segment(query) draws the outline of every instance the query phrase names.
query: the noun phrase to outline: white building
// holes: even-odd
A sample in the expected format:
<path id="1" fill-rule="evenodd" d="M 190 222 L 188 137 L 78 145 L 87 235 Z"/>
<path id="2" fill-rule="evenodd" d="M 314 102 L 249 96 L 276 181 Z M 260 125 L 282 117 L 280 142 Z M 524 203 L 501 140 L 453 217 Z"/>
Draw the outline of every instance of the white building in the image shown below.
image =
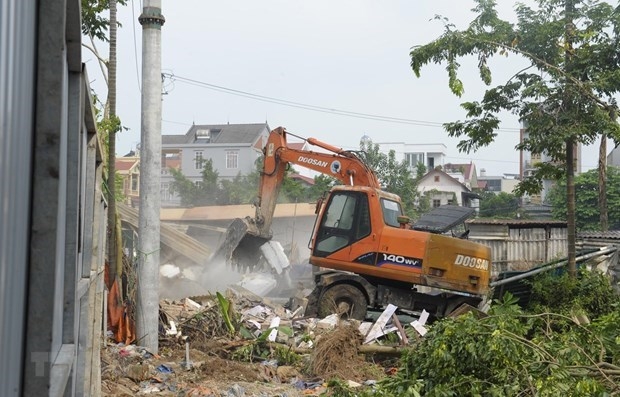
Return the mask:
<path id="1" fill-rule="evenodd" d="M 447 147 L 444 143 L 416 144 L 400 142 L 372 142 L 379 145 L 381 152 L 387 153 L 392 149 L 395 153 L 395 157 L 398 162 L 405 160 L 409 165 L 411 172 L 415 174 L 417 163 L 423 163 L 428 172 L 438 166 L 444 166 Z M 365 135 L 361 140 L 368 139 Z"/>
<path id="2" fill-rule="evenodd" d="M 487 175 L 485 169 L 481 169 L 480 174 L 477 179 L 478 181 L 478 187 L 483 190 L 492 192 L 498 194 L 501 192 L 512 194 L 517 185 L 521 181 L 518 179 L 518 175 L 510 174 L 505 174 L 501 176 L 491 176 Z"/>
<path id="3" fill-rule="evenodd" d="M 479 196 L 471 191 L 472 190 L 458 180 L 446 173 L 438 169 L 432 169 L 418 181 L 418 191 L 423 195 L 428 196 L 432 207 L 438 207 L 441 205 L 456 205 L 468 207 L 478 208 L 478 203 Z"/>

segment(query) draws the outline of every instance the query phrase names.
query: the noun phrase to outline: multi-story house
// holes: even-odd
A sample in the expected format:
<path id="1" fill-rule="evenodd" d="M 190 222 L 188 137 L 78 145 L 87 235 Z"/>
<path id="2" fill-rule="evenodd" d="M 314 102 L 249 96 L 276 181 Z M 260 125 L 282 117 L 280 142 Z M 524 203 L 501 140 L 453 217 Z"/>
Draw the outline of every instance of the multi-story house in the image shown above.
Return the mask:
<path id="1" fill-rule="evenodd" d="M 546 153 L 533 153 L 528 151 L 520 150 L 520 180 L 532 175 L 538 163 L 549 163 L 553 162 L 552 158 Z M 554 181 L 550 180 L 543 180 L 541 193 L 537 194 L 524 196 L 524 202 L 539 205 L 544 203 L 547 194 L 553 186 Z M 581 173 L 581 144 L 577 143 L 574 148 L 574 152 L 573 152 L 575 168 L 574 167 L 575 174 Z M 520 142 L 522 143 L 524 139 L 527 139 L 529 135 L 526 124 L 521 126 L 520 133 Z"/>
<path id="2" fill-rule="evenodd" d="M 192 125 L 184 135 L 162 135 L 162 159 L 161 196 L 162 206 L 179 206 L 180 198 L 170 193 L 170 186 L 173 181 L 173 177 L 170 172 L 170 168 L 175 168 L 180 170 L 184 176 L 195 183 L 201 183 L 205 160 L 210 159 L 214 169 L 218 174 L 220 179 L 232 179 L 238 175 L 246 175 L 255 170 L 255 162 L 260 157 L 270 131 L 268 123 L 260 123 L 256 124 L 232 124 Z"/>
<path id="3" fill-rule="evenodd" d="M 394 151 L 396 160 L 400 162 L 405 160 L 409 166 L 410 170 L 414 176 L 417 169 L 417 164 L 422 163 L 426 168 L 428 172 L 438 166 L 443 166 L 446 155 L 447 146 L 441 143 L 421 144 L 416 144 L 400 142 L 377 142 L 382 153 L 387 153 L 391 150 Z M 364 135 L 361 139 L 362 142 L 371 141 L 370 137 Z"/>
<path id="4" fill-rule="evenodd" d="M 126 204 L 134 206 L 138 205 L 139 197 L 140 159 L 136 152 L 132 152 L 123 157 L 117 157 L 115 160 L 115 167 L 116 173 L 122 178 L 122 195 L 124 196 Z"/>

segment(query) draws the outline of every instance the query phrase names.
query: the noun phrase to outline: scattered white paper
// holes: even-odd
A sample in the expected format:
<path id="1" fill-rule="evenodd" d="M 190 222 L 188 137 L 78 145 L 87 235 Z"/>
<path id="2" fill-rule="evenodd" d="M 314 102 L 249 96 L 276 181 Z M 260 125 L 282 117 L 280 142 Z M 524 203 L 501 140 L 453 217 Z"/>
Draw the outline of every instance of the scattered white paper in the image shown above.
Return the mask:
<path id="1" fill-rule="evenodd" d="M 178 331 L 177 330 L 176 325 L 174 321 L 170 320 L 169 322 L 170 328 L 169 330 L 166 330 L 166 334 L 169 335 L 176 335 Z"/>
<path id="2" fill-rule="evenodd" d="M 268 337 L 268 341 L 274 342 L 276 339 L 278 332 L 277 326 L 278 327 L 280 323 L 280 317 L 273 317 L 271 321 L 269 328 L 272 329 Z"/>
<path id="3" fill-rule="evenodd" d="M 397 309 L 397 306 L 389 303 L 387 307 L 384 311 L 375 322 L 366 336 L 364 344 L 368 343 L 376 339 L 381 336 L 385 335 L 386 331 L 387 331 L 386 326 L 390 319 Z M 393 328 L 390 332 L 397 328 L 393 327 Z"/>
<path id="4" fill-rule="evenodd" d="M 421 314 L 419 319 L 413 321 L 409 324 L 422 336 L 426 336 L 424 335 L 428 332 L 427 330 L 424 326 L 428 320 L 429 314 L 425 309 Z"/>

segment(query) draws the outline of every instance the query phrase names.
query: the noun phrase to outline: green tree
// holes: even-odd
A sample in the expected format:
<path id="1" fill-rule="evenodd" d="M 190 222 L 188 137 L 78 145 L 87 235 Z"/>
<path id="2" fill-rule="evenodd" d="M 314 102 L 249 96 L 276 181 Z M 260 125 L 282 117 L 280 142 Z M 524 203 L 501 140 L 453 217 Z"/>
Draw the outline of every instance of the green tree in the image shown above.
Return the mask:
<path id="1" fill-rule="evenodd" d="M 418 181 L 427 174 L 428 171 L 426 166 L 423 163 L 419 162 L 416 165 L 416 174 L 415 178 L 416 182 Z"/>
<path id="2" fill-rule="evenodd" d="M 578 230 L 602 230 L 599 218 L 598 204 L 599 196 L 599 176 L 597 170 L 591 170 L 575 177 L 575 185 L 576 189 L 579 193 L 576 197 L 576 226 Z M 606 177 L 607 192 L 606 197 L 609 204 L 609 225 L 612 230 L 616 230 L 620 229 L 620 169 L 617 167 L 609 167 Z M 565 180 L 560 180 L 552 189 L 547 197 L 552 206 L 553 215 L 555 219 L 566 220 L 567 215 L 566 210 Z"/>
<path id="3" fill-rule="evenodd" d="M 383 189 L 387 191 L 398 195 L 401 199 L 404 211 L 407 215 L 413 219 L 417 219 L 420 214 L 417 205 L 419 198 L 416 181 L 412 177 L 409 167 L 406 161 L 398 162 L 395 157 L 395 153 L 392 149 L 386 154 L 381 152 L 379 144 L 374 143 L 369 140 L 359 142 L 362 153 L 362 158 L 370 168 L 375 171 Z"/>
<path id="4" fill-rule="evenodd" d="M 307 197 L 309 202 L 313 202 L 317 200 L 322 197 L 324 193 L 330 190 L 335 185 L 340 183 L 339 181 L 327 175 L 321 174 L 314 177 L 314 185 L 309 188 L 307 193 Z"/>
<path id="5" fill-rule="evenodd" d="M 479 214 L 481 217 L 496 218 L 505 218 L 512 219 L 516 218 L 517 212 L 519 208 L 519 199 L 516 195 L 504 192 L 497 194 L 490 192 L 484 192 L 481 194 Z"/>
<path id="6" fill-rule="evenodd" d="M 114 24 L 104 16 L 110 9 L 110 0 L 81 0 L 82 32 L 84 35 L 90 38 L 95 38 L 103 42 L 108 42 L 109 39 L 107 35 L 111 24 Z M 116 0 L 115 2 L 121 5 L 126 5 L 126 0 Z"/>
<path id="7" fill-rule="evenodd" d="M 179 195 L 181 199 L 181 206 L 204 206 L 224 204 L 225 194 L 218 181 L 219 173 L 213 169 L 212 159 L 203 159 L 202 179 L 199 183 L 195 183 L 189 179 L 179 170 L 171 169 L 171 173 L 174 179 L 170 187 L 171 192 Z"/>
<path id="8" fill-rule="evenodd" d="M 463 82 L 458 78 L 459 59 L 468 56 L 477 56 L 480 76 L 485 85 L 491 85 L 491 71 L 488 61 L 494 55 L 516 55 L 530 64 L 526 67 L 517 71 L 509 80 L 486 91 L 481 101 L 462 103 L 468 120 L 444 124 L 449 136 L 463 138 L 458 145 L 459 150 L 469 152 L 492 143 L 497 135 L 500 111 L 508 111 L 518 115 L 530 134 L 516 148 L 534 153 L 547 153 L 554 161 L 539 165 L 533 176 L 522 181 L 516 190 L 518 194 L 540 192 L 542 179 L 558 179 L 563 172 L 566 177 L 569 270 L 575 275 L 575 247 L 574 150 L 576 144 L 591 144 L 602 132 L 616 141 L 620 141 L 620 130 L 616 121 L 616 103 L 613 96 L 620 90 L 620 59 L 617 55 L 617 47 L 620 40 L 620 14 L 608 2 L 580 0 L 538 0 L 536 9 L 520 3 L 516 7 L 517 21 L 515 25 L 499 18 L 493 0 L 476 0 L 475 17 L 466 30 L 458 30 L 445 20 L 445 32 L 437 39 L 428 44 L 416 47 L 411 52 L 411 67 L 418 77 L 423 65 L 431 63 L 447 63 L 449 89 L 458 96 L 463 95 Z"/>
<path id="9" fill-rule="evenodd" d="M 301 182 L 297 180 L 290 177 L 291 173 L 297 173 L 291 168 L 286 171 L 282 184 L 282 185 L 278 199 L 278 203 L 289 202 L 298 202 L 305 201 L 307 189 L 303 186 Z"/>
<path id="10" fill-rule="evenodd" d="M 223 200 L 225 204 L 235 205 L 252 203 L 257 196 L 259 176 L 257 172 L 255 172 L 248 175 L 243 175 L 239 173 L 233 180 L 221 180 L 220 183 L 223 193 Z"/>

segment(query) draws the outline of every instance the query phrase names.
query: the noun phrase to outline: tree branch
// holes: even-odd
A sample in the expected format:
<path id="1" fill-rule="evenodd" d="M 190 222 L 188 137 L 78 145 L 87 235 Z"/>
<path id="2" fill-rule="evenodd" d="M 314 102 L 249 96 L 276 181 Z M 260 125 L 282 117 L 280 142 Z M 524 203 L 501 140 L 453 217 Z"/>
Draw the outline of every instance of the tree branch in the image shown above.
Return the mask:
<path id="1" fill-rule="evenodd" d="M 92 37 L 90 37 L 92 47 L 84 43 L 81 45 L 91 51 L 94 56 L 96 57 L 106 84 L 107 87 L 109 85 L 108 84 L 107 61 L 102 57 L 100 55 L 96 48 L 95 44 Z"/>
<path id="2" fill-rule="evenodd" d="M 492 41 L 483 40 L 482 42 L 485 43 L 500 47 L 505 50 L 524 56 L 533 60 L 556 72 L 563 77 L 567 78 L 569 80 L 574 84 L 579 87 L 582 92 L 588 97 L 596 102 L 600 106 L 607 111 L 611 111 L 617 108 L 617 107 L 602 100 L 598 97 L 579 80 L 567 73 L 559 67 L 551 64 L 526 51 L 501 43 Z M 521 73 L 523 70 L 517 73 L 517 74 Z"/>

